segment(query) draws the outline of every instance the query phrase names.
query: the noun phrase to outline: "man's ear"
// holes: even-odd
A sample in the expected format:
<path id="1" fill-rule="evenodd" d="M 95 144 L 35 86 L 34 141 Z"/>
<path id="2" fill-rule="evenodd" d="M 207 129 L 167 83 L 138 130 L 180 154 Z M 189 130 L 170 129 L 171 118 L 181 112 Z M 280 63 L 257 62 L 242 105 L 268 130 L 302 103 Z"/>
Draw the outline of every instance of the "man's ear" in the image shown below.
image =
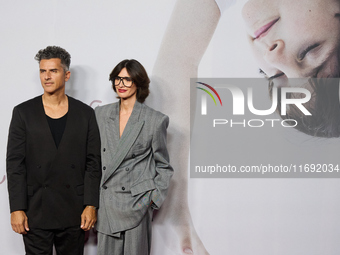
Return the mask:
<path id="1" fill-rule="evenodd" d="M 65 82 L 66 82 L 70 79 L 71 73 L 72 72 L 68 71 L 65 73 Z"/>

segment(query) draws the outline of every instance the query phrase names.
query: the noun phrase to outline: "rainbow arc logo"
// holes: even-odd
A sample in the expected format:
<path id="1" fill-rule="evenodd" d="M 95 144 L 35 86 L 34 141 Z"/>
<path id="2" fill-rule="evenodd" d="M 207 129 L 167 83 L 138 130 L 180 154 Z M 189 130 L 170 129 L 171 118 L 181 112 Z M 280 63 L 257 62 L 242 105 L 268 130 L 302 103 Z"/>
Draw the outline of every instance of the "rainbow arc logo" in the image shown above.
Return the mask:
<path id="1" fill-rule="evenodd" d="M 202 99 L 201 112 L 202 115 L 206 115 L 207 113 L 207 105 L 206 94 L 202 95 Z M 221 106 L 222 106 L 222 102 L 220 97 L 216 90 L 211 86 L 205 83 L 199 82 L 195 82 L 201 85 L 205 86 L 211 90 L 217 97 L 219 101 Z M 205 92 L 212 98 L 216 106 L 217 106 L 217 103 L 212 93 L 208 90 L 204 88 L 198 87 L 196 88 L 202 90 Z"/>

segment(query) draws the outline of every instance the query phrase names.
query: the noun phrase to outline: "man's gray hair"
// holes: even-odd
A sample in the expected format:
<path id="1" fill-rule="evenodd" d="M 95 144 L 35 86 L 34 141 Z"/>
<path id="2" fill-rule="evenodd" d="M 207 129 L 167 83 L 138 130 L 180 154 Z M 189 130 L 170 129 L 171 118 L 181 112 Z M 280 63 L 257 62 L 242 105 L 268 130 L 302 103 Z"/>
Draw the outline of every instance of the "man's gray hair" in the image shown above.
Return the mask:
<path id="1" fill-rule="evenodd" d="M 48 46 L 44 49 L 42 49 L 36 54 L 35 59 L 36 60 L 40 63 L 40 62 L 42 59 L 46 59 L 59 58 L 61 61 L 61 63 L 65 72 L 69 70 L 70 63 L 71 61 L 71 57 L 69 53 L 64 49 L 58 46 Z"/>

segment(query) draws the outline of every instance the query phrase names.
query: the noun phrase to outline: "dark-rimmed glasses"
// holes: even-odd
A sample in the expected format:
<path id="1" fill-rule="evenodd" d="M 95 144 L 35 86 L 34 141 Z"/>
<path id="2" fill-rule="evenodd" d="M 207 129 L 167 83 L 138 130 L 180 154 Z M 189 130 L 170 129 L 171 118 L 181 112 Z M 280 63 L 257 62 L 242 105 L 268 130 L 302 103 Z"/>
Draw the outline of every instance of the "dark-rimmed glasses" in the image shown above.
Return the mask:
<path id="1" fill-rule="evenodd" d="M 121 82 L 122 82 L 125 87 L 130 88 L 132 86 L 133 82 L 131 78 L 132 77 L 120 77 L 118 76 L 114 78 L 114 84 L 115 86 L 119 86 Z"/>

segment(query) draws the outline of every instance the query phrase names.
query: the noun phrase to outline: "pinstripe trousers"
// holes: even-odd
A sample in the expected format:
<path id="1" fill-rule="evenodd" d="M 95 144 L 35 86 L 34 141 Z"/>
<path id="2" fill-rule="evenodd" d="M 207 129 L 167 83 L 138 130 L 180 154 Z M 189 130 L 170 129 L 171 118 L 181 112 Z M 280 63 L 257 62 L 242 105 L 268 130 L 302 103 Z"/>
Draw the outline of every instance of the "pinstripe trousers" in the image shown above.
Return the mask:
<path id="1" fill-rule="evenodd" d="M 132 229 L 127 230 L 120 233 L 120 237 L 116 237 L 108 235 L 98 232 L 98 238 L 97 255 L 150 255 L 151 245 L 152 228 L 151 224 L 153 212 L 151 206 L 138 226 Z"/>

